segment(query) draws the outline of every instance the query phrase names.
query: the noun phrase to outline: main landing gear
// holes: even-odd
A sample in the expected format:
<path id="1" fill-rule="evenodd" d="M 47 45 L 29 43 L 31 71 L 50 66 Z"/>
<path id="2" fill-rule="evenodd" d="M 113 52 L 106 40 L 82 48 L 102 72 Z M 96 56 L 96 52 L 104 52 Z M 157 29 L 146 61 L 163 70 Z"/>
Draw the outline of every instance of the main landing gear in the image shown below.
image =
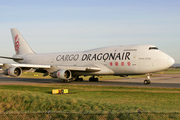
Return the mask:
<path id="1" fill-rule="evenodd" d="M 66 80 L 61 80 L 62 83 L 69 83 L 74 81 L 71 79 L 64 79 Z"/>
<path id="2" fill-rule="evenodd" d="M 89 78 L 89 82 L 90 81 L 98 82 L 99 79 L 94 77 L 95 76 L 93 76 Z"/>
<path id="3" fill-rule="evenodd" d="M 77 82 L 83 81 L 83 78 L 79 78 L 79 77 L 78 75 L 75 79 L 75 81 L 79 81 Z"/>
<path id="4" fill-rule="evenodd" d="M 75 81 L 79 82 L 84 80 L 82 79 L 84 78 L 79 78 L 79 76 L 76 76 L 70 79 L 61 80 L 62 83 L 69 83 Z M 89 81 L 94 82 L 98 82 L 99 80 L 97 77 L 93 76 L 89 78 Z"/>
<path id="5" fill-rule="evenodd" d="M 144 80 L 144 84 L 147 85 L 149 85 L 151 83 L 150 78 L 151 74 L 147 74 L 146 76 L 146 80 Z"/>
<path id="6" fill-rule="evenodd" d="M 69 79 L 61 80 L 62 83 L 69 83 L 74 81 L 74 79 L 73 78 Z M 81 82 L 79 81 L 83 81 L 83 78 L 76 77 L 75 80 L 76 81 Z"/>

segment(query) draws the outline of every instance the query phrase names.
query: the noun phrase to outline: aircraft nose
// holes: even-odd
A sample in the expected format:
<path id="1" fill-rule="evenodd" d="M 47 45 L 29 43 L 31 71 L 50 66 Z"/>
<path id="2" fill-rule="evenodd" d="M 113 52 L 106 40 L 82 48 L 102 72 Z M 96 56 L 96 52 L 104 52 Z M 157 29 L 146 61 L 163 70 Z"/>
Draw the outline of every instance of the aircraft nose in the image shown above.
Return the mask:
<path id="1" fill-rule="evenodd" d="M 175 60 L 171 57 L 169 57 L 168 60 L 168 65 L 171 66 L 175 63 Z"/>

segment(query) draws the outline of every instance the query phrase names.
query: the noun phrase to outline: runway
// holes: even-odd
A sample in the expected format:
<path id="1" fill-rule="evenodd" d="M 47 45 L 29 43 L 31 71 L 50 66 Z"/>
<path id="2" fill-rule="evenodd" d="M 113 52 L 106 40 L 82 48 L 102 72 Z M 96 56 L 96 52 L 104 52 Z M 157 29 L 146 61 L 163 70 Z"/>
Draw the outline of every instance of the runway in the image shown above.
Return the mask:
<path id="1" fill-rule="evenodd" d="M 138 87 L 151 87 L 168 88 L 180 88 L 180 75 L 176 74 L 159 74 L 158 77 L 151 77 L 151 84 L 149 85 L 144 85 L 143 82 L 145 78 L 139 78 L 127 79 L 109 80 L 101 80 L 98 82 L 90 82 L 87 80 L 85 80 L 81 82 L 62 83 L 61 82 L 61 81 L 57 79 L 45 79 L 27 78 L 17 78 L 7 77 L 2 74 L 0 74 L 0 85 L 92 85 L 109 86 L 121 86 Z"/>

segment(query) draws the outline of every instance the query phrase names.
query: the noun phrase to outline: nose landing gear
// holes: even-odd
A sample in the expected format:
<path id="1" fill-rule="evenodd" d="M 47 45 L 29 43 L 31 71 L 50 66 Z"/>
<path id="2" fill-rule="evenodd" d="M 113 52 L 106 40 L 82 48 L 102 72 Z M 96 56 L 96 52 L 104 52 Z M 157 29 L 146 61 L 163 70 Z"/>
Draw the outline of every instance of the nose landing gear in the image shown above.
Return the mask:
<path id="1" fill-rule="evenodd" d="M 151 74 L 147 74 L 146 76 L 146 80 L 144 80 L 144 84 L 147 85 L 149 85 L 151 82 L 150 78 Z"/>

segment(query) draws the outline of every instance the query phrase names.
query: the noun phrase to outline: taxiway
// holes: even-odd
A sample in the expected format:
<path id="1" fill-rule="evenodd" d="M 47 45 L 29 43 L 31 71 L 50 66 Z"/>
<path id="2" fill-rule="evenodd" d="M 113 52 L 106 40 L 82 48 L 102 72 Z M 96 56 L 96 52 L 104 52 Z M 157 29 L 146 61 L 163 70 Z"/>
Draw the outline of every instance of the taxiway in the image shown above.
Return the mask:
<path id="1" fill-rule="evenodd" d="M 138 87 L 152 87 L 169 88 L 180 88 L 180 75 L 178 74 L 159 74 L 158 77 L 152 77 L 151 80 L 151 84 L 149 85 L 144 85 L 143 82 L 145 78 L 134 78 L 130 79 L 130 78 L 125 79 L 111 80 L 101 80 L 98 82 L 90 82 L 87 80 L 85 80 L 81 82 L 63 83 L 61 83 L 61 81 L 57 79 L 46 79 L 28 78 L 17 78 L 7 77 L 2 74 L 0 74 L 0 85 L 46 85 L 44 84 L 53 85 L 66 85 L 64 84 L 73 85 L 92 85 L 109 86 L 121 86 Z"/>

